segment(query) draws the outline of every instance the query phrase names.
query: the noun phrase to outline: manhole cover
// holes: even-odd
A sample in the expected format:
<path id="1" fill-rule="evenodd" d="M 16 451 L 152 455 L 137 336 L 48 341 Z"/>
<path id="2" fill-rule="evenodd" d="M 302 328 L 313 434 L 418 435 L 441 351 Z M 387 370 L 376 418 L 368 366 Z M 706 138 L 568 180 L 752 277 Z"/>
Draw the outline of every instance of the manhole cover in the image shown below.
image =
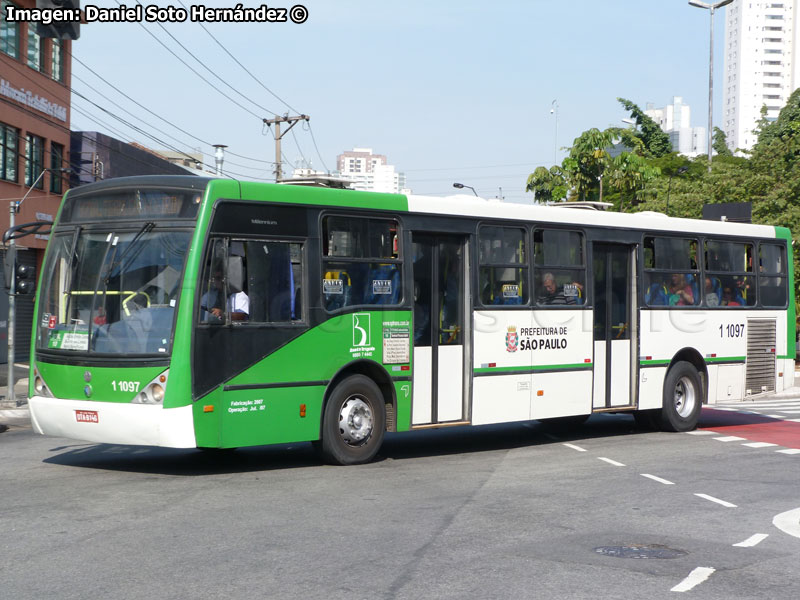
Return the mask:
<path id="1" fill-rule="evenodd" d="M 611 546 L 601 546 L 594 549 L 596 553 L 619 558 L 646 559 L 672 559 L 684 556 L 688 553 L 682 550 L 670 548 L 666 546 L 656 544 L 652 545 L 632 544 L 633 545 Z"/>

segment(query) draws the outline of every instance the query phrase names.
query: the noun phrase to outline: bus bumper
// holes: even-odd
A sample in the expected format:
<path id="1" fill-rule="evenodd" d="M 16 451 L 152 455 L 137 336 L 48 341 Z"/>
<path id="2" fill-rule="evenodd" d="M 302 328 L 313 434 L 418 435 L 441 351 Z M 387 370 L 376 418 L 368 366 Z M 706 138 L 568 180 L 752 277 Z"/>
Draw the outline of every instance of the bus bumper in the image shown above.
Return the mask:
<path id="1" fill-rule="evenodd" d="M 72 400 L 35 396 L 29 399 L 32 427 L 37 433 L 101 443 L 158 446 L 181 448 L 196 448 L 192 406 L 165 409 L 157 405 L 107 403 L 92 401 Z"/>

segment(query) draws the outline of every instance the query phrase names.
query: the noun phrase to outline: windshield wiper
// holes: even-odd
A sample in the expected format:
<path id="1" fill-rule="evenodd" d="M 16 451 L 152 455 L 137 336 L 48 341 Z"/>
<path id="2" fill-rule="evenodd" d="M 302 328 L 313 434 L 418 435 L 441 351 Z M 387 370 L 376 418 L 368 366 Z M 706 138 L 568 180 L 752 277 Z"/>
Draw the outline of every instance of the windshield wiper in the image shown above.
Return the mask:
<path id="1" fill-rule="evenodd" d="M 115 262 L 109 269 L 108 276 L 110 276 L 114 266 L 119 266 L 119 273 L 125 273 L 125 267 L 129 266 L 127 263 L 123 265 L 123 260 L 131 253 L 132 249 L 138 246 L 138 243 L 143 236 L 155 227 L 155 222 L 149 221 L 144 224 L 135 235 L 127 247 Z M 145 246 L 137 247 L 137 252 L 133 254 L 128 262 L 132 262 Z"/>

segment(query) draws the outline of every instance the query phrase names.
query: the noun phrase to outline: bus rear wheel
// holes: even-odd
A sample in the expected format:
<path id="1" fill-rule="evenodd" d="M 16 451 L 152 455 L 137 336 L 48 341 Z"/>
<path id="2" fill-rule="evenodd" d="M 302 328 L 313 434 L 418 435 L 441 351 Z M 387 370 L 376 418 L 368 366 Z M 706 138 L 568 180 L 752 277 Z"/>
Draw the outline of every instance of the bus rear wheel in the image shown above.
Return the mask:
<path id="1" fill-rule="evenodd" d="M 699 374 L 693 365 L 685 361 L 681 361 L 674 364 L 667 374 L 664 382 L 663 401 L 660 418 L 660 424 L 663 431 L 683 432 L 692 430 L 696 428 L 702 406 L 702 387 Z"/>
<path id="2" fill-rule="evenodd" d="M 385 408 L 382 395 L 377 385 L 368 377 L 361 375 L 352 375 L 345 379 L 335 387 L 325 407 L 320 448 L 322 457 L 328 464 L 349 465 L 365 463 L 373 459 L 382 444 L 385 427 Z"/>

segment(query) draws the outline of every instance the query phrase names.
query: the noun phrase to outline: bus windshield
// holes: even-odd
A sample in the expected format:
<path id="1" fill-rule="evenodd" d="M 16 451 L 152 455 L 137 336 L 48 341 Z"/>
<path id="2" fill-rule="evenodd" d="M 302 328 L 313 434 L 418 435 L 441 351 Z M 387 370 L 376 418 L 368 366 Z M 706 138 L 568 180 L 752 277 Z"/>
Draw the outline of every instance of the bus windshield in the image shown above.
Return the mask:
<path id="1" fill-rule="evenodd" d="M 52 240 L 44 268 L 45 275 L 40 294 L 36 346 L 38 350 L 61 352 L 122 355 L 137 354 L 166 355 L 169 351 L 173 321 L 185 256 L 192 232 L 159 229 L 154 222 L 147 222 L 138 227 L 117 230 L 77 229 L 70 233 L 57 234 Z"/>

